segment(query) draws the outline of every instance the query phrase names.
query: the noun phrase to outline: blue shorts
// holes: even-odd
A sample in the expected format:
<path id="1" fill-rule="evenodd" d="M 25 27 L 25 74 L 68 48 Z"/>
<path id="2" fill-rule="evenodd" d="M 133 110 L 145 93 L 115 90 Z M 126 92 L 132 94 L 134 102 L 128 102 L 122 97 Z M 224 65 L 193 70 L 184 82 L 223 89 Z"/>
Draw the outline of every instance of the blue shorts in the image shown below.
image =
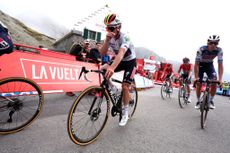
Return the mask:
<path id="1" fill-rule="evenodd" d="M 8 54 L 12 52 L 13 50 L 13 43 L 11 38 L 10 35 L 9 35 L 7 30 L 0 24 L 0 56 L 4 54 Z"/>
<path id="2" fill-rule="evenodd" d="M 204 75 L 205 72 L 207 76 L 210 80 L 217 80 L 217 76 L 213 63 L 200 63 L 199 66 L 199 82 L 202 82 Z"/>

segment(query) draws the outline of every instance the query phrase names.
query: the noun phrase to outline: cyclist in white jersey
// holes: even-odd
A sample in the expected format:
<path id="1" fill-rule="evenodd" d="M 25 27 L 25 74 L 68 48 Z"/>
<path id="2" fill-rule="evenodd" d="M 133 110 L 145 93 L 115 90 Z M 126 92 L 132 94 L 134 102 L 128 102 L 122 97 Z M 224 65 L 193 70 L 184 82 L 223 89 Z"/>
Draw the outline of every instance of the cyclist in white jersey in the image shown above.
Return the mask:
<path id="1" fill-rule="evenodd" d="M 109 48 L 111 48 L 114 53 L 116 54 L 114 60 L 111 64 L 107 66 L 106 74 L 105 75 L 108 79 L 112 76 L 114 72 L 116 72 L 124 70 L 124 74 L 122 86 L 123 97 L 122 99 L 123 103 L 122 114 L 122 118 L 119 124 L 121 126 L 125 126 L 128 120 L 128 113 L 129 101 L 131 100 L 129 92 L 129 87 L 133 80 L 135 74 L 136 68 L 136 57 L 133 44 L 130 41 L 129 37 L 121 32 L 121 23 L 116 14 L 110 14 L 105 17 L 104 22 L 106 26 L 107 32 L 105 40 L 102 47 L 100 51 L 102 55 L 106 54 L 107 53 Z"/>

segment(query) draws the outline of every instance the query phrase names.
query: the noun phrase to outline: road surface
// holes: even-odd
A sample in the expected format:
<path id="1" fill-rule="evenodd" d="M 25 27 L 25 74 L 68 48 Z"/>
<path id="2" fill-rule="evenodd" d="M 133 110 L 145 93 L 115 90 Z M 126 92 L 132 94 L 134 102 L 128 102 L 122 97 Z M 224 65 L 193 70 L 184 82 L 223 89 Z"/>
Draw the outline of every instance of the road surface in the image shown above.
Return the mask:
<path id="1" fill-rule="evenodd" d="M 110 117 L 106 127 L 101 136 L 94 143 L 84 147 L 76 145 L 69 139 L 67 132 L 67 115 L 72 103 L 76 97 L 69 97 L 64 94 L 50 94 L 45 96 L 45 102 L 42 114 L 40 116 L 32 125 L 17 133 L 8 135 L 0 135 L 0 153 L 230 153 L 230 102 L 229 98 L 220 96 L 215 96 L 215 101 L 216 109 L 210 112 L 208 116 L 207 126 L 203 131 L 200 127 L 200 113 L 194 107 L 196 101 L 195 92 L 192 93 L 192 100 L 193 102 L 183 109 L 179 107 L 177 99 L 177 90 L 175 90 L 171 99 L 166 100 L 162 100 L 160 96 L 160 87 L 156 86 L 155 88 L 144 90 L 139 92 L 139 101 L 138 106 L 133 118 L 128 123 L 125 127 L 118 127 L 118 117 Z"/>

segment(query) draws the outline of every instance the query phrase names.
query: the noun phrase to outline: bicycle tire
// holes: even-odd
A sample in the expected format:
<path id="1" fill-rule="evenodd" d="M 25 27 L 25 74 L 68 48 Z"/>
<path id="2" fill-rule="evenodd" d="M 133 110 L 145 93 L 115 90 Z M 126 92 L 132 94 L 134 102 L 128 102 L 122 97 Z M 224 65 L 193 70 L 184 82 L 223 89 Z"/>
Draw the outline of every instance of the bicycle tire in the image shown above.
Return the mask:
<path id="1" fill-rule="evenodd" d="M 200 121 L 201 125 L 201 128 L 204 129 L 206 125 L 207 117 L 209 109 L 208 102 L 208 93 L 204 93 L 202 102 L 200 107 L 201 117 L 201 123 Z"/>
<path id="2" fill-rule="evenodd" d="M 167 92 L 166 94 L 167 84 L 165 83 L 163 83 L 161 87 L 161 96 L 163 100 L 166 99 L 166 98 L 168 94 Z"/>
<path id="3" fill-rule="evenodd" d="M 186 94 L 186 90 L 184 85 L 183 85 L 179 87 L 178 94 L 178 98 L 179 106 L 182 108 L 184 108 L 187 103 L 185 98 Z"/>
<path id="4" fill-rule="evenodd" d="M 67 128 L 68 134 L 70 138 L 75 144 L 82 145 L 82 146 L 87 145 L 93 142 L 98 138 L 105 126 L 109 116 L 110 104 L 110 100 L 108 94 L 99 86 L 91 86 L 82 91 L 72 105 L 68 115 L 67 126 Z M 84 135 L 86 133 L 88 134 L 93 131 L 94 132 L 93 130 L 96 130 L 93 136 L 89 137 L 89 136 L 81 135 L 82 131 Z M 81 127 L 80 123 L 81 123 L 84 118 L 88 120 L 85 123 L 84 127 Z M 94 125 L 94 121 L 95 122 L 98 121 L 100 125 L 99 125 L 98 131 Z M 101 102 L 101 107 L 96 107 L 98 103 L 99 106 Z M 89 123 L 91 123 L 92 127 L 88 127 Z M 101 123 L 99 122 L 102 117 L 103 121 Z M 83 112 L 84 115 L 86 116 L 81 118 Z M 91 111 L 89 115 L 89 113 L 90 109 Z M 101 113 L 105 113 L 104 115 Z"/>
<path id="5" fill-rule="evenodd" d="M 129 106 L 129 118 L 132 118 L 136 110 L 137 105 L 138 101 L 138 92 L 136 87 L 134 86 L 136 85 L 131 85 L 130 88 L 129 92 L 130 91 L 131 100 Z"/>
<path id="6" fill-rule="evenodd" d="M 0 134 L 9 134 L 17 132 L 22 130 L 27 127 L 38 117 L 42 110 L 42 108 L 44 101 L 44 96 L 42 91 L 40 87 L 33 81 L 27 78 L 15 77 L 11 77 L 13 78 L 9 78 L 1 80 L 0 81 Z M 30 115 L 32 116 L 27 116 Z"/>

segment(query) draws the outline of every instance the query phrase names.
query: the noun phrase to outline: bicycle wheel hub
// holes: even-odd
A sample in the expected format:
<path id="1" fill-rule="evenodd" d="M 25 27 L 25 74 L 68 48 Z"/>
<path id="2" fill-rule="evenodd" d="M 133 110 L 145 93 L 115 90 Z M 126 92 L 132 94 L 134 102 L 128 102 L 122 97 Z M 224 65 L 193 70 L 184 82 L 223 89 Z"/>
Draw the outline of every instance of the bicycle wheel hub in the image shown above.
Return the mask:
<path id="1" fill-rule="evenodd" d="M 93 121 L 96 121 L 99 117 L 99 115 L 101 111 L 101 109 L 99 108 L 95 108 L 97 109 L 94 109 L 91 116 L 90 115 L 90 119 Z"/>
<path id="2" fill-rule="evenodd" d="M 12 100 L 12 101 L 8 103 L 7 107 L 9 108 L 13 108 L 11 109 L 15 111 L 21 110 L 23 106 L 23 102 L 16 98 L 10 100 Z"/>

